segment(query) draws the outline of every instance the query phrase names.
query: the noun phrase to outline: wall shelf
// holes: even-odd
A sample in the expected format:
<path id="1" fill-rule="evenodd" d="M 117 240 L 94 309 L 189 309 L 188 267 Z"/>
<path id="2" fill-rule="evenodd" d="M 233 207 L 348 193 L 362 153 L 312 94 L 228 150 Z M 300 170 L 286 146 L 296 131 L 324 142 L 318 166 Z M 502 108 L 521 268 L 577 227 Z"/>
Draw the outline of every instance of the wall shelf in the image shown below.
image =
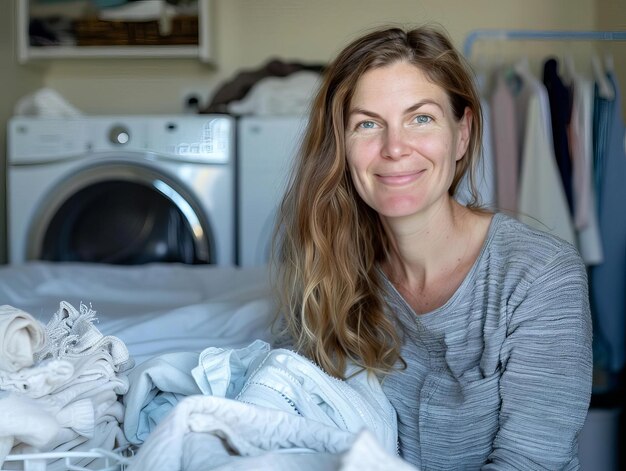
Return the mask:
<path id="1" fill-rule="evenodd" d="M 193 44 L 174 44 L 158 43 L 158 38 L 150 43 L 150 39 L 133 43 L 125 38 L 113 38 L 114 44 L 106 44 L 108 39 L 101 34 L 95 33 L 88 44 L 81 44 L 80 37 L 76 38 L 76 44 L 63 44 L 39 45 L 33 44 L 30 32 L 30 27 L 32 16 L 32 7 L 38 0 L 17 0 L 16 18 L 17 48 L 17 58 L 20 63 L 26 63 L 30 61 L 64 59 L 131 58 L 196 58 L 203 62 L 213 62 L 213 51 L 211 33 L 211 23 L 213 15 L 212 0 L 197 0 L 197 26 L 194 30 L 197 37 L 186 38 L 189 43 L 193 40 Z M 118 25 L 144 25 L 148 23 L 134 23 L 112 22 Z M 98 42 L 98 36 L 102 37 L 102 45 L 92 45 Z M 85 24 L 89 24 L 87 19 L 79 19 Z M 75 8 L 69 3 L 67 9 Z M 98 24 L 96 19 L 93 24 Z"/>

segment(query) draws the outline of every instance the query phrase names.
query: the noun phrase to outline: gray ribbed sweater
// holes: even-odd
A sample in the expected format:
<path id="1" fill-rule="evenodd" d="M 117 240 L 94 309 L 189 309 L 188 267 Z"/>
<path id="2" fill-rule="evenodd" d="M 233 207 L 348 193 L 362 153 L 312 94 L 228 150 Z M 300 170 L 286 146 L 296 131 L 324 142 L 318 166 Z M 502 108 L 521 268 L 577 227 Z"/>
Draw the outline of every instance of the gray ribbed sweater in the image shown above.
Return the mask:
<path id="1" fill-rule="evenodd" d="M 398 414 L 400 448 L 403 458 L 424 470 L 543 470 L 578 469 L 577 436 L 583 424 L 590 399 L 592 366 L 591 328 L 585 268 L 575 248 L 559 239 L 531 228 L 507 216 L 495 214 L 479 257 L 458 290 L 445 305 L 429 313 L 416 315 L 387 279 L 387 301 L 403 327 L 405 338 L 402 355 L 408 366 L 406 370 L 390 374 L 383 380 L 383 388 Z"/>

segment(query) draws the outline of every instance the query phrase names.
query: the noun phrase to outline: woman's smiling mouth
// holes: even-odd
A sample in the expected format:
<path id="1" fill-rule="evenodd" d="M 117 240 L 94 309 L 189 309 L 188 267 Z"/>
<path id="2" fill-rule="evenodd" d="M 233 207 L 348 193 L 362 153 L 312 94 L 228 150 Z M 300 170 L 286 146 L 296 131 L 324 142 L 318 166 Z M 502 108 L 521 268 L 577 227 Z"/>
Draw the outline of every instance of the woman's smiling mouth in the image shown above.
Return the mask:
<path id="1" fill-rule="evenodd" d="M 426 170 L 417 170 L 408 172 L 394 173 L 376 174 L 376 178 L 382 183 L 386 185 L 393 186 L 402 186 L 413 182 L 419 178 L 419 176 Z"/>

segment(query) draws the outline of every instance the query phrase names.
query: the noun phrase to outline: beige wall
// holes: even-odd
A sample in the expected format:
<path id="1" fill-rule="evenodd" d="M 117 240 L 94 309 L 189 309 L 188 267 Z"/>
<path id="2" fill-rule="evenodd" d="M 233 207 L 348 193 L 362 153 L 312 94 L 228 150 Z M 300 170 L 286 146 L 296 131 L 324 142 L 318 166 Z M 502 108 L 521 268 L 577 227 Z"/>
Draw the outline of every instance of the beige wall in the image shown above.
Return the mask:
<path id="1" fill-rule="evenodd" d="M 366 29 L 388 22 L 401 24 L 440 23 L 446 28 L 460 49 L 469 31 L 482 28 L 523 29 L 626 29 L 626 11 L 623 0 L 476 0 L 469 2 L 462 0 L 422 1 L 414 0 L 214 0 L 213 37 L 215 44 L 215 65 L 207 65 L 193 59 L 85 59 L 61 60 L 18 65 L 15 60 L 13 11 L 16 0 L 0 0 L 0 55 L 3 92 L 0 96 L 0 122 L 4 129 L 17 99 L 43 85 L 56 89 L 71 103 L 88 114 L 176 113 L 182 111 L 182 98 L 188 91 L 199 91 L 207 100 L 222 82 L 234 76 L 239 70 L 259 67 L 272 57 L 305 62 L 326 62 L 348 40 Z M 538 44 L 522 43 L 490 44 L 483 42 L 474 48 L 477 55 L 488 55 L 494 51 L 500 56 L 510 60 L 522 51 L 540 51 Z M 625 44 L 617 44 L 615 56 L 617 65 L 623 56 Z M 4 260 L 4 232 L 0 230 L 0 261 Z M 0 144 L 0 158 L 3 162 L 5 144 L 3 132 Z M 4 208 L 4 199 L 0 179 L 0 208 Z M 626 79 L 626 71 L 618 71 L 622 80 Z"/>
<path id="2" fill-rule="evenodd" d="M 424 1 L 410 0 L 372 1 L 374 0 L 214 0 L 215 67 L 211 67 L 192 60 L 90 60 L 58 61 L 50 65 L 44 76 L 45 83 L 60 92 L 72 103 L 88 113 L 170 113 L 180 111 L 185 91 L 197 90 L 209 97 L 220 82 L 233 76 L 238 69 L 258 67 L 271 57 L 310 62 L 325 62 L 348 40 L 365 29 L 387 22 L 406 24 L 437 22 L 445 26 L 460 48 L 469 30 L 480 28 L 594 29 L 596 13 L 594 0 L 499 0 L 474 0 L 470 3 L 460 0 Z"/>

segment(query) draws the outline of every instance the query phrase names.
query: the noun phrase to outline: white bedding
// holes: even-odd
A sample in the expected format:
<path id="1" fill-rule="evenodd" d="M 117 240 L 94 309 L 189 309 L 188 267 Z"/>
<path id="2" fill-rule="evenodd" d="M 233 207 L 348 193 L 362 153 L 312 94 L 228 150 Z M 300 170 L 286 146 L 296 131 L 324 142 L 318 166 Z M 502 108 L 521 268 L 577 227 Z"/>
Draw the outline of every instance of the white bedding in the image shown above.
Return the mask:
<path id="1" fill-rule="evenodd" d="M 23 265 L 0 267 L 0 305 L 8 304 L 23 310 L 46 323 L 58 309 L 60 300 L 76 306 L 83 302 L 96 311 L 98 329 L 105 334 L 119 337 L 126 345 L 137 364 L 159 354 L 180 351 L 201 351 L 208 346 L 240 348 L 257 339 L 270 340 L 270 325 L 274 312 L 266 268 L 234 268 L 169 264 L 154 264 L 138 266 L 118 266 L 93 264 L 32 262 Z"/>

